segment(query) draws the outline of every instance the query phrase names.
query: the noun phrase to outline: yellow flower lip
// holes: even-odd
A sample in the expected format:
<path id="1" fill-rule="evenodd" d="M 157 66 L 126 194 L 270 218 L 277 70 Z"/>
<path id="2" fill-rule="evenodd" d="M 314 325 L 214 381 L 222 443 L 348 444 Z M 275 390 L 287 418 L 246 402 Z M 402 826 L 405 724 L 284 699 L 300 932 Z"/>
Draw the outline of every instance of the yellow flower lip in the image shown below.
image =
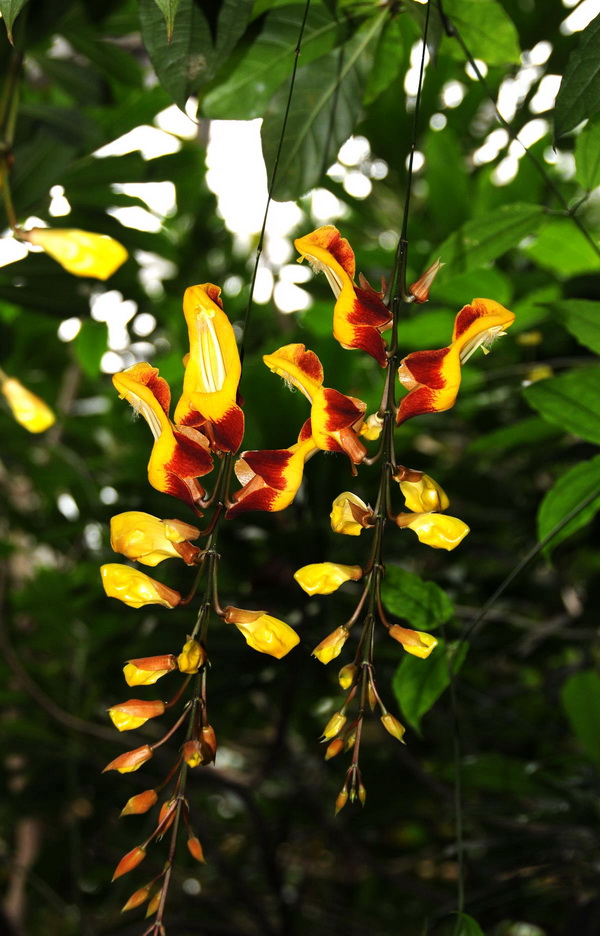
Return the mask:
<path id="1" fill-rule="evenodd" d="M 300 639 L 297 633 L 284 622 L 277 619 L 263 611 L 251 611 L 230 606 L 225 609 L 224 620 L 229 623 L 234 623 L 238 628 L 245 638 L 248 645 L 259 652 L 265 653 L 280 659 L 298 644 Z"/>
<path id="2" fill-rule="evenodd" d="M 68 272 L 74 275 L 106 280 L 128 259 L 127 250 L 117 241 L 110 236 L 74 229 L 33 228 L 28 231 L 19 233 L 19 238 L 40 247 Z"/>
<path id="3" fill-rule="evenodd" d="M 326 665 L 334 659 L 338 657 L 343 647 L 349 636 L 349 630 L 344 626 L 340 626 L 325 638 L 313 651 L 312 655 L 316 657 L 319 661 Z"/>
<path id="4" fill-rule="evenodd" d="M 427 658 L 437 645 L 438 643 L 437 639 L 427 633 L 401 627 L 400 625 L 392 625 L 388 632 L 389 636 L 402 644 L 406 652 L 423 659 Z"/>
<path id="5" fill-rule="evenodd" d="M 49 406 L 37 396 L 30 391 L 17 379 L 5 376 L 0 371 L 0 387 L 16 421 L 31 433 L 36 434 L 43 432 L 52 426 L 55 421 L 55 415 Z"/>
<path id="6" fill-rule="evenodd" d="M 339 534 L 359 536 L 372 516 L 372 510 L 356 495 L 351 492 L 342 492 L 333 502 L 330 517 L 332 530 Z"/>
<path id="7" fill-rule="evenodd" d="M 363 575 L 361 566 L 352 566 L 329 562 L 306 565 L 295 572 L 294 578 L 305 592 L 310 595 L 317 594 L 330 594 L 337 590 L 343 583 L 351 580 L 358 581 Z"/>
<path id="8" fill-rule="evenodd" d="M 190 564 L 194 556 L 200 553 L 197 547 L 193 547 L 188 540 L 197 538 L 200 534 L 199 529 L 182 521 L 174 520 L 162 520 L 144 512 L 136 511 L 126 511 L 112 517 L 110 523 L 111 546 L 114 551 L 148 566 L 155 566 L 166 559 L 173 557 L 182 558 Z"/>
<path id="9" fill-rule="evenodd" d="M 107 595 L 118 599 L 131 607 L 138 609 L 150 604 L 159 604 L 167 608 L 174 608 L 181 602 L 181 595 L 176 591 L 153 579 L 144 573 L 127 565 L 116 563 L 102 565 L 100 570 L 104 589 Z"/>
<path id="10" fill-rule="evenodd" d="M 412 514 L 399 514 L 395 521 L 400 528 L 405 527 L 414 531 L 420 542 L 433 548 L 439 548 L 450 551 L 456 548 L 471 530 L 461 519 L 433 512 L 423 512 Z"/>

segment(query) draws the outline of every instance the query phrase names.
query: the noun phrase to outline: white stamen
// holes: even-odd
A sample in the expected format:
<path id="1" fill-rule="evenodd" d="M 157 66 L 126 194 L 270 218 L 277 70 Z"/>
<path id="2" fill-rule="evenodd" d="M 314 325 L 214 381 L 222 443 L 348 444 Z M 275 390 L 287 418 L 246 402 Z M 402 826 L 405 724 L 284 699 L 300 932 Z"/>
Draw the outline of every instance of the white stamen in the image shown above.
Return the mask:
<path id="1" fill-rule="evenodd" d="M 222 353 L 213 321 L 214 313 L 208 310 L 200 308 L 197 319 L 199 343 L 199 361 L 204 391 L 213 393 L 221 390 L 226 379 L 226 372 Z"/>

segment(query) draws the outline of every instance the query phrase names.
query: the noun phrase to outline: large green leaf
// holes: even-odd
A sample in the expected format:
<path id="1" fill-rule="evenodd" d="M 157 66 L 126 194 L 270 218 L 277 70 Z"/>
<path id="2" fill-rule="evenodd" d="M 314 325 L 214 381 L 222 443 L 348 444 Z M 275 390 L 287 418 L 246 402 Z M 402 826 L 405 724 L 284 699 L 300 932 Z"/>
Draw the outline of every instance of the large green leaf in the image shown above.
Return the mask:
<path id="1" fill-rule="evenodd" d="M 207 93 L 202 102 L 202 112 L 207 118 L 250 119 L 263 115 L 271 97 L 292 71 L 295 59 L 295 52 L 304 11 L 304 5 L 295 4 L 276 9 L 265 16 L 260 32 L 250 37 L 248 44 L 238 55 L 238 50 L 221 73 L 217 76 L 215 86 Z M 309 9 L 302 40 L 300 63 L 302 67 L 332 50 L 346 30 L 345 26 L 328 12 L 324 6 L 318 4 Z"/>
<path id="2" fill-rule="evenodd" d="M 573 128 L 583 120 L 593 115 L 600 107 L 600 16 L 597 16 L 581 33 L 578 47 L 570 56 L 556 100 L 554 115 L 555 138 L 558 138 Z"/>
<path id="3" fill-rule="evenodd" d="M 537 232 L 544 218 L 543 207 L 534 204 L 516 203 L 501 206 L 495 210 L 465 223 L 455 232 L 448 237 L 431 258 L 431 263 L 438 255 L 446 265 L 438 277 L 440 283 L 459 273 L 475 269 L 494 260 L 511 249 L 517 247 L 522 239 Z"/>
<path id="4" fill-rule="evenodd" d="M 533 244 L 525 248 L 525 253 L 541 267 L 555 274 L 562 274 L 570 277 L 578 274 L 600 270 L 600 257 L 579 229 L 568 218 L 552 218 L 545 225 Z"/>
<path id="5" fill-rule="evenodd" d="M 589 191 L 600 185 L 600 120 L 589 121 L 577 138 L 575 144 L 576 178 L 583 188 Z"/>
<path id="6" fill-rule="evenodd" d="M 12 44 L 13 41 L 12 29 L 16 18 L 27 1 L 28 0 L 0 0 L 0 12 L 5 22 L 8 38 Z"/>
<path id="7" fill-rule="evenodd" d="M 373 64 L 368 79 L 364 97 L 364 104 L 367 105 L 373 102 L 392 82 L 400 72 L 404 58 L 404 44 L 403 40 L 404 24 L 401 17 L 389 18 L 385 23 L 378 38 L 373 57 Z"/>
<path id="8" fill-rule="evenodd" d="M 169 42 L 172 40 L 175 18 L 180 4 L 180 0 L 155 0 L 155 2 L 161 11 L 164 17 L 167 31 L 167 38 Z"/>
<path id="9" fill-rule="evenodd" d="M 590 758 L 600 765 L 600 676 L 595 670 L 589 670 L 570 676 L 562 686 L 561 695 L 562 703 L 572 728 L 577 738 Z"/>
<path id="10" fill-rule="evenodd" d="M 560 319 L 566 327 L 577 339 L 581 344 L 589 348 L 596 353 L 600 355 L 600 302 L 596 302 L 574 299 L 564 300 L 560 305 L 553 306 L 553 311 Z"/>
<path id="11" fill-rule="evenodd" d="M 545 549 L 547 555 L 561 542 L 589 523 L 600 509 L 600 454 L 593 459 L 579 463 L 569 470 L 559 478 L 545 496 L 539 508 L 537 521 L 538 527 L 538 538 L 541 542 L 556 525 L 583 501 L 596 492 L 598 496 L 556 534 Z"/>
<path id="12" fill-rule="evenodd" d="M 316 186 L 334 160 L 341 145 L 351 134 L 358 119 L 364 88 L 371 63 L 373 42 L 383 23 L 384 19 L 380 16 L 369 21 L 343 46 L 298 71 L 275 185 L 275 197 L 281 201 L 295 199 Z M 270 178 L 272 178 L 289 90 L 283 86 L 271 101 L 261 129 L 263 152 Z"/>
<path id="13" fill-rule="evenodd" d="M 469 915 L 463 912 L 457 914 L 459 923 L 458 924 L 458 929 L 455 930 L 456 936 L 484 936 L 484 933 L 477 921 Z"/>
<path id="14" fill-rule="evenodd" d="M 517 31 L 512 21 L 501 5 L 495 0 L 444 0 L 444 11 L 452 22 L 458 29 L 462 38 L 474 57 L 483 61 L 489 65 L 499 65 L 520 62 L 520 49 Z M 441 48 L 456 57 L 464 61 L 464 53 L 456 40 L 448 37 Z"/>
<path id="15" fill-rule="evenodd" d="M 499 428 L 480 436 L 470 443 L 467 450 L 471 454 L 497 455 L 522 446 L 529 446 L 555 438 L 559 430 L 538 417 L 533 416 Z"/>
<path id="16" fill-rule="evenodd" d="M 447 646 L 441 640 L 430 657 L 424 660 L 407 653 L 399 665 L 393 678 L 393 691 L 404 718 L 419 734 L 422 718 L 432 707 L 450 683 L 450 665 L 454 674 L 458 673 L 466 657 L 469 645 L 464 641 L 457 650 L 456 645 Z"/>
<path id="17" fill-rule="evenodd" d="M 209 21 L 197 0 L 181 0 L 177 15 L 177 26 L 170 43 L 166 34 L 163 14 L 154 0 L 140 0 L 140 15 L 143 40 L 160 83 L 179 107 L 183 109 L 187 98 L 209 82 L 226 59 L 245 29 L 251 7 L 251 0 L 222 0 L 213 21 Z"/>
<path id="18" fill-rule="evenodd" d="M 430 630 L 449 620 L 452 616 L 454 611 L 452 603 L 445 592 L 433 582 L 424 581 L 421 577 L 398 566 L 388 566 L 382 588 L 382 596 L 385 607 L 393 614 L 407 621 L 415 628 L 421 630 Z"/>
<path id="19" fill-rule="evenodd" d="M 528 403 L 542 415 L 544 419 L 584 439 L 600 445 L 600 421 L 598 417 L 600 410 L 600 366 L 580 368 L 560 376 L 537 382 L 525 389 L 524 393 Z"/>

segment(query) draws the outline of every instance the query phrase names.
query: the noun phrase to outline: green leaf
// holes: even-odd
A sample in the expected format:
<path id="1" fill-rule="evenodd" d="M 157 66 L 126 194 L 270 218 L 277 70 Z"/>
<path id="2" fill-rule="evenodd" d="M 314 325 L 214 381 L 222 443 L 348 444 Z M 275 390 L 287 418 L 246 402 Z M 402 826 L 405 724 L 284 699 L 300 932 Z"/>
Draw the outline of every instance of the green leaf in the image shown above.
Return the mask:
<path id="1" fill-rule="evenodd" d="M 167 30 L 167 38 L 168 42 L 171 42 L 173 33 L 175 17 L 181 0 L 154 0 L 163 14 Z"/>
<path id="2" fill-rule="evenodd" d="M 583 300 L 571 299 L 563 301 L 560 305 L 553 306 L 553 311 L 559 318 L 572 335 L 583 345 L 600 355 L 600 302 L 595 302 Z"/>
<path id="3" fill-rule="evenodd" d="M 554 114 L 554 131 L 556 140 L 583 120 L 592 116 L 600 107 L 600 15 L 596 17 L 581 33 L 578 47 L 571 53 L 556 100 Z"/>
<path id="4" fill-rule="evenodd" d="M 570 676 L 562 686 L 561 695 L 562 703 L 574 733 L 589 757 L 600 765 L 600 675 L 592 669 Z"/>
<path id="5" fill-rule="evenodd" d="M 537 382 L 523 390 L 525 397 L 530 406 L 537 410 L 544 419 L 586 440 L 600 445 L 600 423 L 597 416 L 600 411 L 600 366 L 577 369 L 560 376 Z"/>
<path id="6" fill-rule="evenodd" d="M 576 179 L 587 192 L 600 185 L 600 120 L 589 121 L 575 141 Z"/>
<path id="7" fill-rule="evenodd" d="M 544 551 L 547 556 L 561 542 L 589 523 L 600 509 L 600 454 L 593 459 L 579 463 L 562 475 L 544 497 L 540 506 L 537 519 L 538 531 L 538 540 L 542 541 L 556 525 L 583 501 L 596 492 L 598 496 L 555 535 Z"/>
<path id="8" fill-rule="evenodd" d="M 364 97 L 364 105 L 370 104 L 386 90 L 401 70 L 404 58 L 403 25 L 401 17 L 387 18 L 378 38 L 373 57 L 373 64 L 368 79 Z"/>
<path id="9" fill-rule="evenodd" d="M 380 16 L 369 21 L 346 43 L 337 50 L 298 70 L 275 186 L 275 196 L 279 201 L 293 200 L 314 188 L 334 160 L 341 145 L 351 134 L 358 119 L 363 92 L 371 61 L 371 47 L 384 19 Z M 270 179 L 272 177 L 288 95 L 288 88 L 281 88 L 271 101 L 261 129 L 263 152 Z"/>
<path id="10" fill-rule="evenodd" d="M 455 936 L 485 936 L 483 931 L 475 919 L 463 912 L 457 914 L 459 922 L 459 926 Z"/>
<path id="11" fill-rule="evenodd" d="M 178 27 L 169 43 L 165 30 L 163 15 L 154 0 L 140 0 L 140 16 L 143 40 L 160 83 L 178 106 L 183 109 L 188 97 L 212 80 L 217 70 L 228 57 L 246 27 L 251 7 L 251 0 L 223 0 L 213 21 L 209 21 L 197 0 L 181 0 L 178 8 L 177 19 Z"/>
<path id="12" fill-rule="evenodd" d="M 13 42 L 13 37 L 12 30 L 14 22 L 27 0 L 0 0 L 0 12 L 5 22 L 8 38 L 12 45 Z"/>
<path id="13" fill-rule="evenodd" d="M 541 267 L 555 274 L 559 273 L 568 276 L 600 270 L 600 257 L 585 237 L 568 218 L 553 218 L 547 222 L 533 244 L 525 248 L 525 253 Z"/>
<path id="14" fill-rule="evenodd" d="M 446 265 L 442 270 L 438 278 L 440 284 L 462 272 L 470 271 L 494 260 L 511 249 L 517 247 L 522 239 L 537 232 L 544 218 L 543 208 L 537 205 L 521 203 L 516 203 L 501 206 L 493 211 L 467 222 L 447 238 L 442 245 L 431 257 L 431 263 L 439 256 Z"/>
<path id="15" fill-rule="evenodd" d="M 393 614 L 409 622 L 411 626 L 419 630 L 430 630 L 449 620 L 454 613 L 453 604 L 444 591 L 433 582 L 424 581 L 421 577 L 398 566 L 388 566 L 382 586 L 382 597 L 385 607 Z"/>
<path id="16" fill-rule="evenodd" d="M 535 290 L 523 297 L 511 307 L 516 317 L 515 323 L 511 327 L 511 335 L 533 328 L 548 318 L 550 312 L 549 305 L 561 298 L 561 290 L 558 284 L 552 283 Z"/>
<path id="17" fill-rule="evenodd" d="M 440 641 L 430 657 L 424 660 L 407 653 L 395 672 L 392 685 L 395 696 L 405 720 L 420 734 L 421 719 L 433 706 L 448 686 L 450 681 L 449 668 L 451 664 L 454 675 L 459 672 L 468 651 L 468 644 L 464 641 L 457 652 L 455 643 L 448 646 L 448 651 L 444 642 Z"/>
<path id="18" fill-rule="evenodd" d="M 445 0 L 444 11 L 452 22 L 458 29 L 462 38 L 474 57 L 482 60 L 489 65 L 500 65 L 520 62 L 520 49 L 517 31 L 512 21 L 501 5 L 495 0 Z M 449 37 L 443 41 L 442 50 L 464 62 L 464 53 L 456 39 Z"/>
<path id="19" fill-rule="evenodd" d="M 523 446 L 527 447 L 540 442 L 545 442 L 556 437 L 559 430 L 538 417 L 533 416 L 507 426 L 502 427 L 480 436 L 468 445 L 467 453 L 472 454 L 496 455 Z"/>
<path id="20" fill-rule="evenodd" d="M 304 11 L 303 5 L 289 5 L 269 13 L 264 19 L 260 33 L 252 38 L 246 48 L 232 57 L 224 70 L 224 79 L 220 81 L 221 71 L 217 76 L 215 86 L 207 93 L 202 102 L 202 113 L 209 118 L 250 119 L 263 115 L 272 96 L 292 71 L 295 58 L 294 54 Z M 342 23 L 331 16 L 323 6 L 310 7 L 303 35 L 300 62 L 302 67 L 333 49 L 346 29 Z"/>
<path id="21" fill-rule="evenodd" d="M 104 324 L 87 320 L 82 323 L 82 327 L 73 342 L 73 347 L 78 361 L 85 374 L 91 378 L 97 378 L 101 372 L 100 367 L 101 358 L 107 349 L 107 332 Z"/>

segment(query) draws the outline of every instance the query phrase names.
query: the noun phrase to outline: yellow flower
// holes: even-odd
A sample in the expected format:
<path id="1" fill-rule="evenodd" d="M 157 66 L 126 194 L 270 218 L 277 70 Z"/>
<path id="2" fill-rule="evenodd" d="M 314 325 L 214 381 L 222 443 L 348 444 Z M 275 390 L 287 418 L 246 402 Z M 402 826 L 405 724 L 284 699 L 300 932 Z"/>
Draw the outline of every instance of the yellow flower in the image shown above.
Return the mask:
<path id="1" fill-rule="evenodd" d="M 27 232 L 23 232 L 20 237 L 32 244 L 40 247 L 51 256 L 68 272 L 77 276 L 106 280 L 127 260 L 128 254 L 125 248 L 112 237 L 75 229 L 34 228 Z"/>
<path id="2" fill-rule="evenodd" d="M 381 434 L 383 426 L 383 418 L 376 413 L 373 413 L 364 421 L 359 431 L 359 435 L 370 441 L 377 440 Z"/>
<path id="3" fill-rule="evenodd" d="M 198 672 L 200 667 L 206 662 L 206 652 L 203 646 L 197 640 L 190 638 L 184 645 L 182 651 L 177 659 L 177 664 L 180 671 L 185 674 L 194 674 Z"/>
<path id="4" fill-rule="evenodd" d="M 114 516 L 110 522 L 111 546 L 114 551 L 148 566 L 155 566 L 169 557 L 182 557 L 182 553 L 190 559 L 192 554 L 201 552 L 187 541 L 198 537 L 201 533 L 197 528 L 184 522 L 176 520 L 162 520 L 144 512 L 136 511 L 127 511 Z"/>
<path id="5" fill-rule="evenodd" d="M 325 638 L 313 651 L 312 655 L 324 664 L 328 664 L 332 660 L 339 656 L 344 645 L 349 636 L 349 630 L 344 626 L 340 626 Z"/>
<path id="6" fill-rule="evenodd" d="M 224 618 L 226 622 L 235 624 L 243 635 L 248 645 L 259 652 L 265 653 L 280 659 L 284 656 L 299 643 L 299 635 L 288 625 L 263 611 L 251 611 L 230 606 L 225 609 Z"/>
<path id="7" fill-rule="evenodd" d="M 321 736 L 322 740 L 328 740 L 338 735 L 344 726 L 348 717 L 341 712 L 336 712 L 331 718 L 325 727 Z"/>
<path id="8" fill-rule="evenodd" d="M 128 661 L 123 670 L 126 682 L 131 687 L 139 685 L 152 685 L 161 677 L 177 668 L 176 659 L 173 654 L 165 654 L 151 657 L 134 659 Z"/>
<path id="9" fill-rule="evenodd" d="M 351 566 L 328 562 L 309 564 L 296 571 L 294 578 L 307 594 L 330 594 L 335 591 L 345 582 L 351 580 L 356 581 L 362 577 L 362 568 L 358 566 Z"/>
<path id="10" fill-rule="evenodd" d="M 337 533 L 348 535 L 358 536 L 367 524 L 367 520 L 372 516 L 372 511 L 358 496 L 350 492 L 343 492 L 333 501 L 332 510 L 330 515 L 332 530 Z"/>
<path id="11" fill-rule="evenodd" d="M 428 475 L 401 469 L 396 476 L 405 499 L 406 507 L 415 513 L 446 510 L 449 505 L 449 499 L 439 484 Z M 401 476 L 403 472 L 409 475 L 421 475 L 415 479 L 409 478 L 405 479 Z"/>
<path id="12" fill-rule="evenodd" d="M 433 512 L 424 512 L 413 514 L 400 514 L 396 519 L 397 526 L 406 527 L 415 532 L 420 542 L 433 548 L 440 548 L 450 551 L 457 547 L 464 538 L 471 530 L 464 522 L 457 518 Z"/>
<path id="13" fill-rule="evenodd" d="M 127 565 L 116 563 L 110 563 L 102 566 L 100 570 L 104 589 L 107 595 L 118 599 L 133 608 L 139 608 L 151 604 L 159 604 L 167 608 L 175 608 L 181 600 L 181 595 L 176 591 L 151 578 L 144 573 Z"/>
<path id="14" fill-rule="evenodd" d="M 388 632 L 391 637 L 403 645 L 404 649 L 409 653 L 423 659 L 427 658 L 437 645 L 438 641 L 431 635 L 427 633 L 401 627 L 400 625 L 393 625 Z"/>
<path id="15" fill-rule="evenodd" d="M 21 384 L 17 379 L 8 377 L 0 371 L 1 390 L 8 403 L 16 421 L 31 433 L 41 433 L 54 424 L 56 416 L 47 404 Z"/>
<path id="16" fill-rule="evenodd" d="M 144 701 L 142 700 L 129 700 L 128 702 L 122 703 L 111 707 L 108 711 L 112 721 L 119 731 L 131 730 L 142 726 L 149 719 L 163 715 L 166 708 L 164 702 L 157 700 Z"/>
<path id="17" fill-rule="evenodd" d="M 405 728 L 394 716 L 387 712 L 386 714 L 381 716 L 381 722 L 389 733 L 400 741 L 403 741 L 403 736 L 405 733 Z"/>
<path id="18" fill-rule="evenodd" d="M 358 667 L 354 664 L 348 664 L 341 668 L 338 674 L 338 680 L 341 687 L 343 690 L 349 689 L 354 682 L 358 673 Z"/>

